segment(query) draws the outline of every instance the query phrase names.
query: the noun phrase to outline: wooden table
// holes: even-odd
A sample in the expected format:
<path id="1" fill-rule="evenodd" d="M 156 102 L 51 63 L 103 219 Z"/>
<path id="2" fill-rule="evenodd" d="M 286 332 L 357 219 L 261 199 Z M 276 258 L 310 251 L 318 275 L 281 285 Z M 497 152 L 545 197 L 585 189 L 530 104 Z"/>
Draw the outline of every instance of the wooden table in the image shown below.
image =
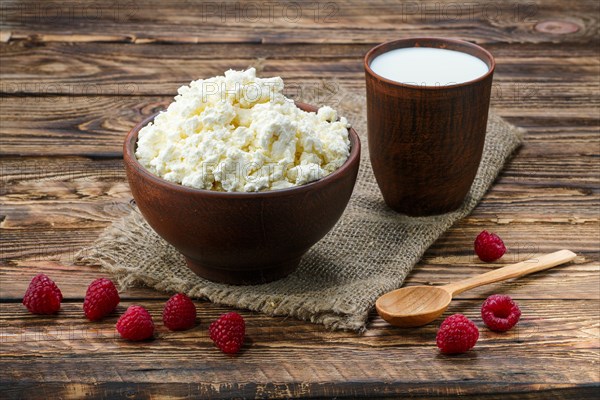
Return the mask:
<path id="1" fill-rule="evenodd" d="M 452 1 L 398 2 L 335 1 L 326 3 L 153 1 L 55 2 L 39 1 L 3 1 L 1 41 L 1 268 L 0 369 L 2 398 L 159 397 L 290 397 L 399 396 L 495 398 L 592 398 L 599 388 L 599 276 L 599 71 L 598 2 L 592 1 L 456 2 Z M 156 341 L 132 344 L 115 337 L 116 314 L 97 324 L 82 318 L 82 299 L 90 280 L 105 275 L 96 268 L 74 265 L 74 252 L 93 241 L 108 224 L 126 212 L 130 194 L 120 158 L 124 134 L 133 124 L 167 104 L 181 85 L 198 78 L 218 75 L 227 69 L 262 64 L 264 76 L 281 75 L 291 88 L 300 84 L 323 85 L 335 78 L 340 85 L 363 92 L 362 56 L 374 44 L 398 37 L 428 35 L 465 38 L 486 46 L 498 60 L 492 104 L 508 120 L 529 130 L 525 143 L 473 214 L 448 231 L 423 257 L 406 284 L 442 284 L 495 268 L 473 258 L 472 240 L 484 228 L 503 236 L 509 249 L 505 263 L 568 247 L 580 255 L 575 263 L 522 279 L 473 290 L 461 296 L 448 312 L 461 312 L 479 321 L 478 308 L 489 293 L 509 293 L 520 305 L 524 315 L 516 330 L 500 335 L 483 328 L 476 350 L 453 358 L 440 355 L 434 343 L 439 321 L 421 329 L 395 330 L 373 314 L 366 335 L 334 331 L 288 318 L 273 318 L 245 311 L 249 344 L 239 357 L 228 357 L 216 350 L 207 335 L 208 322 L 229 309 L 198 300 L 200 326 L 184 333 L 171 333 L 159 324 Z M 40 271 L 52 276 L 66 297 L 58 316 L 31 316 L 20 303 L 29 280 Z M 140 303 L 158 318 L 167 295 L 143 288 L 123 291 L 120 309 Z"/>

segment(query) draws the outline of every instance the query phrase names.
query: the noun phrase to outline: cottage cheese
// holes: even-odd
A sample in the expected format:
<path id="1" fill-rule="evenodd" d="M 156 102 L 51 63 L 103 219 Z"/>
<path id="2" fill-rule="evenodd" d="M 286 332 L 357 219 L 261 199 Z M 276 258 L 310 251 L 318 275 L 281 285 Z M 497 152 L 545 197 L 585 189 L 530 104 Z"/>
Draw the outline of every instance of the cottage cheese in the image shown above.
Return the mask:
<path id="1" fill-rule="evenodd" d="M 257 79 L 255 68 L 244 71 L 229 70 L 222 76 L 191 82 L 189 86 L 182 86 L 172 103 L 150 123 L 139 131 L 136 156 L 140 163 L 152 173 L 169 181 L 196 188 L 232 192 L 250 192 L 280 189 L 305 184 L 319 179 L 338 169 L 348 159 L 350 148 L 348 133 L 349 123 L 344 117 L 339 118 L 335 110 L 326 106 L 319 109 L 317 113 L 304 112 L 282 93 L 284 85 L 280 77 Z"/>

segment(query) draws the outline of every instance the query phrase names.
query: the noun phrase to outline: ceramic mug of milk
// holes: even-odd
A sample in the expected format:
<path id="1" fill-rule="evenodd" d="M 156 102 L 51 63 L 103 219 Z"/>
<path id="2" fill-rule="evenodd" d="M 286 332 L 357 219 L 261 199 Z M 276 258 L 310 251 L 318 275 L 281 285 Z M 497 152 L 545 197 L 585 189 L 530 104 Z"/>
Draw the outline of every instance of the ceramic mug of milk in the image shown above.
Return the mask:
<path id="1" fill-rule="evenodd" d="M 386 203 L 394 210 L 412 216 L 439 214 L 455 210 L 460 207 L 473 182 L 482 156 L 495 62 L 491 54 L 481 47 L 465 41 L 439 38 L 411 38 L 384 43 L 370 50 L 365 57 L 369 151 L 375 176 Z"/>

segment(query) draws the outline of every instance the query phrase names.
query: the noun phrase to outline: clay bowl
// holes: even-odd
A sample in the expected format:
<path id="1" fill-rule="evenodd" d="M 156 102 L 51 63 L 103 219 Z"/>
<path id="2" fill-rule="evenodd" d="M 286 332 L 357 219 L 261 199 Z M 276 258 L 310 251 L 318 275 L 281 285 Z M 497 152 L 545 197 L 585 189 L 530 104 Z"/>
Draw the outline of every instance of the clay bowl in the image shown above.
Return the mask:
<path id="1" fill-rule="evenodd" d="M 247 193 L 241 192 L 230 193 L 196 189 L 169 182 L 152 174 L 139 163 L 134 155 L 139 130 L 155 117 L 153 116 L 136 125 L 127 135 L 124 145 L 124 162 L 131 191 L 141 213 L 153 229 L 163 238 L 185 256 L 188 267 L 198 275 L 212 281 L 233 284 L 259 284 L 282 278 L 296 269 L 302 256 L 332 228 L 341 216 L 351 196 L 358 172 L 361 146 L 358 136 L 354 130 L 350 129 L 351 152 L 347 161 L 337 170 L 320 180 L 301 186 L 279 190 Z M 318 108 L 297 102 L 301 109 L 314 112 Z"/>

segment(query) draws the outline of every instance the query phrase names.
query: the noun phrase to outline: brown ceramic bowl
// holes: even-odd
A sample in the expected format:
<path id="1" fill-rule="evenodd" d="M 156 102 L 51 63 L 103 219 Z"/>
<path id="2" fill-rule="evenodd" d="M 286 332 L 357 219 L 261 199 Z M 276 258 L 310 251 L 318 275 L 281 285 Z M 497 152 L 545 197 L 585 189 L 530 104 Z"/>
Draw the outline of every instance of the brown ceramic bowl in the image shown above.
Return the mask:
<path id="1" fill-rule="evenodd" d="M 139 130 L 155 117 L 153 116 L 134 127 L 127 136 L 124 145 L 124 161 L 128 179 L 133 196 L 144 218 L 158 234 L 185 256 L 189 268 L 201 277 L 214 281 L 233 284 L 257 284 L 279 279 L 292 272 L 298 265 L 302 256 L 332 228 L 341 216 L 351 196 L 358 172 L 361 146 L 358 136 L 353 129 L 349 129 L 351 150 L 348 160 L 337 170 L 320 180 L 301 186 L 285 189 L 261 192 L 221 192 L 191 188 L 164 180 L 145 169 L 136 159 L 135 151 Z M 301 109 L 314 112 L 318 108 L 297 102 Z"/>

